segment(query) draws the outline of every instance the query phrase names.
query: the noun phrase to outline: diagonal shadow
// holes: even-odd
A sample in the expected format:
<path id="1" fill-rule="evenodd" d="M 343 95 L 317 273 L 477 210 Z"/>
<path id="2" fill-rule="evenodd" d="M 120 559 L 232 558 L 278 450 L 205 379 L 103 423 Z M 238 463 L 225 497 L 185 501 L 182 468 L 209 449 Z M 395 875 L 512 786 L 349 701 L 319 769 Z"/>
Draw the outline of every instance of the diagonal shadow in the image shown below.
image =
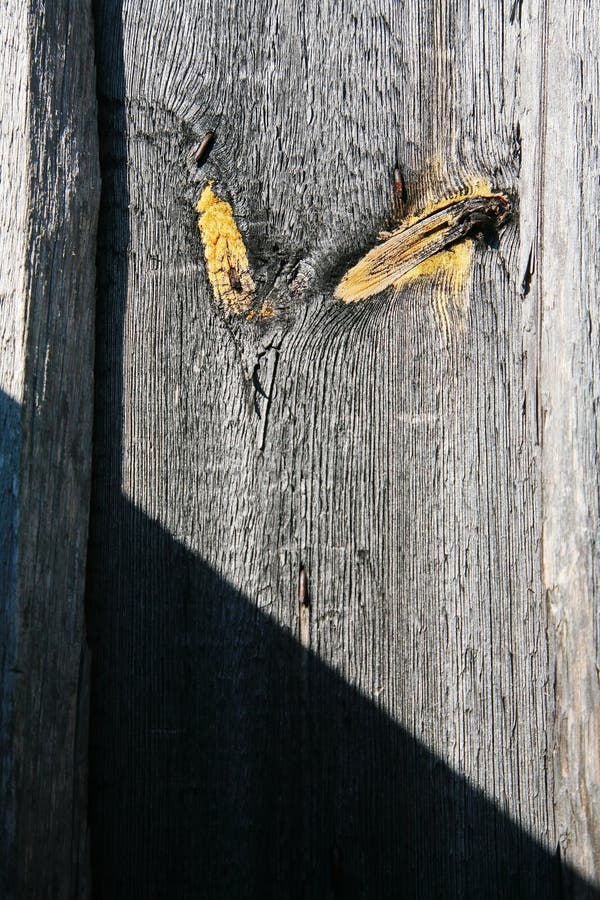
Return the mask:
<path id="1" fill-rule="evenodd" d="M 103 191 L 99 227 L 94 456 L 87 589 L 88 634 L 92 652 L 89 800 L 94 897 L 101 898 L 400 898 L 600 898 L 600 893 L 573 872 L 404 729 L 256 608 L 252 601 L 127 500 L 120 492 L 123 324 L 127 290 L 128 213 L 125 86 L 123 68 L 120 0 L 98 1 L 95 11 Z"/>
<path id="2" fill-rule="evenodd" d="M 94 543 L 90 548 L 89 613 L 93 668 L 90 758 L 90 811 L 94 897 L 124 897 L 425 898 L 561 898 L 562 877 L 572 883 L 568 896 L 597 897 L 599 893 L 579 879 L 465 780 L 263 614 L 245 596 L 123 498 L 114 508 L 116 526 L 111 535 L 96 509 Z"/>

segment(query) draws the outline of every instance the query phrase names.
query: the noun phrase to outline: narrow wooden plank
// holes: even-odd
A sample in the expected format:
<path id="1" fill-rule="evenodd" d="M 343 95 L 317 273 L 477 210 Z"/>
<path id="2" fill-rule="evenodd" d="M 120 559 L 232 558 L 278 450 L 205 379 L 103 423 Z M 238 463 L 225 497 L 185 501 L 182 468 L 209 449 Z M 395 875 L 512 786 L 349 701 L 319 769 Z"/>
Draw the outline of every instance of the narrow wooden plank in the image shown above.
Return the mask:
<path id="1" fill-rule="evenodd" d="M 583 882 L 574 882 L 570 873 L 574 869 L 600 885 L 600 691 L 598 668 L 600 559 L 599 555 L 598 456 L 600 369 L 598 354 L 598 289 L 600 270 L 598 116 L 600 83 L 597 31 L 600 9 L 597 2 L 548 4 L 540 17 L 537 3 L 524 9 L 532 39 L 540 46 L 538 71 L 533 79 L 526 72 L 523 92 L 534 101 L 537 92 L 538 121 L 529 116 L 524 177 L 538 194 L 537 218 L 526 223 L 532 254 L 531 302 L 539 320 L 537 404 L 542 452 L 543 500 L 543 574 L 548 608 L 553 666 L 550 684 L 555 710 L 554 764 L 556 783 L 556 837 L 561 858 L 568 864 L 563 874 L 565 897 L 590 896 Z"/>
<path id="2" fill-rule="evenodd" d="M 393 167 L 403 165 L 411 210 L 453 194 L 480 178 L 517 198 L 522 185 L 520 120 L 533 98 L 521 87 L 520 68 L 542 45 L 529 39 L 518 4 L 340 3 L 143 4 L 108 0 L 99 6 L 96 28 L 104 193 L 100 226 L 95 454 L 88 590 L 94 666 L 91 746 L 93 861 L 98 896 L 165 895 L 316 897 L 558 897 L 562 886 L 554 823 L 553 716 L 547 604 L 542 575 L 541 455 L 535 390 L 539 323 L 522 288 L 526 255 L 516 218 L 493 247 L 477 246 L 461 302 L 444 310 L 437 283 L 422 279 L 401 292 L 349 307 L 331 300 L 336 281 L 390 223 Z M 267 326 L 226 318 L 208 284 L 194 206 L 207 179 L 234 210 L 261 298 L 277 298 L 282 312 Z M 209 130 L 218 135 L 206 163 L 196 171 L 187 159 Z M 309 579 L 309 610 L 297 603 L 300 565 Z M 528 196 L 524 222 L 537 215 L 539 196 Z"/>
<path id="3" fill-rule="evenodd" d="M 9 1 L 0 21 L 3 69 L 0 102 L 2 112 L 0 232 L 3 258 L 0 309 L 0 422 L 1 606 L 0 659 L 3 690 L 0 708 L 0 891 L 3 897 L 86 897 L 88 890 L 86 799 L 88 670 L 83 608 L 91 457 L 95 243 L 99 184 L 91 9 L 85 1 L 69 4 L 46 2 L 22 7 Z"/>
<path id="4" fill-rule="evenodd" d="M 24 373 L 24 356 L 22 342 L 23 303 L 12 303 L 13 298 L 21 296 L 21 287 L 25 277 L 26 193 L 26 172 L 22 162 L 27 148 L 27 118 L 25 101 L 28 63 L 27 31 L 20 18 L 16 2 L 8 2 L 0 24 L 1 67 L 0 90 L 0 117 L 5 125 L 0 146 L 3 176 L 0 180 L 0 240 L 3 262 L 0 268 L 0 620 L 0 682 L 3 687 L 0 705 L 0 871 L 0 890 L 9 897 L 9 885 L 14 885 L 15 847 L 15 780 L 12 732 L 14 717 L 15 673 L 11 672 L 15 657 L 15 631 L 14 604 L 16 595 L 18 520 L 18 477 L 20 450 L 20 405 Z M 4 171 L 15 173 L 15 177 L 4 177 Z"/>

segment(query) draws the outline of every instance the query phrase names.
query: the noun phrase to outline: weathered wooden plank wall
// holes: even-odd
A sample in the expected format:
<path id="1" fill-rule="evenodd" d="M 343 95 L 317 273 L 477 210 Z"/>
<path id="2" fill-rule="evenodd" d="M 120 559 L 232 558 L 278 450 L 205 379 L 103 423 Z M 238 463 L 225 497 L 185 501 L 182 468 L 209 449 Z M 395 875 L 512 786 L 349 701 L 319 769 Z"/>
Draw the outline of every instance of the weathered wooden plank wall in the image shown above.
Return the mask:
<path id="1" fill-rule="evenodd" d="M 597 313 L 592 289 L 598 258 L 591 217 L 597 190 L 587 175 L 597 163 L 589 132 L 597 83 L 593 4 L 358 3 L 193 3 L 97 0 L 96 22 L 103 194 L 100 226 L 95 454 L 88 593 L 90 639 L 94 653 L 91 748 L 92 859 L 97 896 L 520 897 L 597 896 L 598 843 L 595 789 L 598 699 L 592 619 L 597 571 L 596 539 Z M 334 280 L 390 219 L 392 167 L 404 168 L 411 209 L 482 177 L 519 200 L 519 211 L 494 248 L 476 249 L 464 313 L 455 310 L 445 333 L 435 318 L 436 286 L 428 281 L 350 308 L 331 302 Z M 275 282 L 302 285 L 295 301 L 268 329 L 226 322 L 207 285 L 193 207 L 201 186 L 208 177 L 233 205 L 264 296 Z M 214 151 L 198 174 L 186 157 L 208 128 L 218 131 Z M 295 590 L 301 564 L 310 578 L 310 607 L 300 611 Z"/>
<path id="2" fill-rule="evenodd" d="M 84 631 L 84 593 L 91 458 L 96 221 L 100 191 L 91 10 L 85 2 L 20 4 L 7 0 L 0 16 L 0 104 L 2 128 L 0 147 L 0 671 L 0 893 L 3 898 L 75 897 L 87 895 L 86 789 L 88 680 Z"/>
<path id="3" fill-rule="evenodd" d="M 141 4 L 135 0 L 97 0 L 95 15 L 103 195 L 99 236 L 94 479 L 88 571 L 88 628 L 94 656 L 90 791 L 93 870 L 96 896 L 459 897 L 590 897 L 599 895 L 597 546 L 598 272 L 597 3 L 352 3 Z M 1 178 L 0 534 L 2 702 L 0 706 L 0 887 L 4 897 L 86 895 L 85 742 L 86 657 L 82 634 L 82 592 L 89 478 L 95 204 L 98 191 L 90 18 L 85 4 L 37 3 L 25 18 L 10 0 L 0 23 L 3 48 Z M 372 243 L 392 211 L 390 172 L 397 161 L 405 169 L 411 210 L 481 177 L 518 199 L 518 215 L 494 248 L 477 248 L 463 311 L 451 308 L 449 327 L 439 325 L 437 285 L 426 281 L 351 308 L 331 302 L 336 277 Z M 263 297 L 275 283 L 295 297 L 269 327 L 227 322 L 206 281 L 192 203 L 207 177 L 234 205 Z M 215 149 L 199 173 L 188 164 L 188 152 L 209 127 L 218 131 Z M 310 605 L 298 607 L 299 566 L 308 572 Z"/>

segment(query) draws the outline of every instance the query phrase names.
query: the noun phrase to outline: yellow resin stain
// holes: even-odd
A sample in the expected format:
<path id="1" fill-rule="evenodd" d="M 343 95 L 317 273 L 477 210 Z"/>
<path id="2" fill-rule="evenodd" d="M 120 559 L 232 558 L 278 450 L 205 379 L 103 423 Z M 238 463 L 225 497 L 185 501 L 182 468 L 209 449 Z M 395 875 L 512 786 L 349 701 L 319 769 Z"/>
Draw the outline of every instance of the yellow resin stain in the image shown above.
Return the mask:
<path id="1" fill-rule="evenodd" d="M 198 224 L 204 251 L 207 273 L 216 300 L 222 304 L 228 312 L 238 316 L 248 313 L 254 301 L 255 284 L 251 274 L 245 245 L 234 218 L 232 208 L 230 204 L 216 196 L 212 188 L 213 182 L 209 182 L 203 190 L 196 206 L 196 211 L 199 215 Z"/>
<path id="2" fill-rule="evenodd" d="M 345 302 L 355 302 L 372 296 L 389 286 L 398 291 L 418 281 L 433 282 L 432 303 L 435 319 L 444 337 L 448 337 L 451 331 L 463 329 L 469 304 L 469 292 L 465 289 L 469 280 L 475 243 L 472 238 L 466 236 L 445 247 L 435 250 L 421 262 L 411 264 L 411 259 L 424 251 L 434 232 L 434 226 L 427 227 L 431 217 L 442 215 L 444 210 L 470 198 L 501 197 L 484 180 L 478 179 L 470 182 L 465 189 L 441 200 L 429 200 L 422 209 L 401 219 L 394 230 L 380 233 L 381 243 L 366 254 L 344 277 L 333 295 Z M 393 278 L 393 268 L 404 269 Z"/>
<path id="3" fill-rule="evenodd" d="M 497 217 L 498 221 L 505 221 L 510 212 L 510 204 L 502 194 L 493 194 L 486 183 L 474 182 L 468 189 L 436 202 L 429 202 L 423 211 L 406 217 L 394 231 L 380 233 L 380 241 L 346 272 L 334 291 L 334 298 L 349 303 L 365 300 L 393 286 L 403 284 L 406 274 L 413 273 L 410 280 L 414 280 L 416 270 L 420 276 L 437 274 L 444 265 L 457 271 L 451 281 L 456 292 L 464 285 L 464 265 L 469 256 L 446 252 L 468 239 L 470 229 L 478 216 Z"/>
<path id="4" fill-rule="evenodd" d="M 462 242 L 435 254 L 404 275 L 393 285 L 397 291 L 416 281 L 426 279 L 434 282 L 434 292 L 432 298 L 433 313 L 437 324 L 446 339 L 452 329 L 460 331 L 464 328 L 465 317 L 469 307 L 468 293 L 464 289 L 470 275 L 474 244 L 473 239 L 467 239 Z"/>
<path id="5" fill-rule="evenodd" d="M 259 317 L 264 320 L 272 318 L 275 316 L 275 309 L 272 305 L 265 303 L 262 307 L 259 313 Z"/>
<path id="6" fill-rule="evenodd" d="M 475 243 L 471 238 L 465 240 L 433 255 L 402 276 L 394 285 L 395 289 L 400 290 L 409 284 L 419 280 L 434 281 L 434 295 L 432 299 L 434 317 L 443 337 L 447 339 L 451 330 L 461 331 L 464 327 L 466 315 L 469 307 L 469 297 L 465 287 L 469 279 Z M 398 228 L 406 228 L 419 220 L 469 196 L 493 196 L 494 193 L 488 183 L 480 179 L 474 179 L 464 190 L 441 201 L 429 201 L 419 214 L 412 214 L 400 222 Z"/>

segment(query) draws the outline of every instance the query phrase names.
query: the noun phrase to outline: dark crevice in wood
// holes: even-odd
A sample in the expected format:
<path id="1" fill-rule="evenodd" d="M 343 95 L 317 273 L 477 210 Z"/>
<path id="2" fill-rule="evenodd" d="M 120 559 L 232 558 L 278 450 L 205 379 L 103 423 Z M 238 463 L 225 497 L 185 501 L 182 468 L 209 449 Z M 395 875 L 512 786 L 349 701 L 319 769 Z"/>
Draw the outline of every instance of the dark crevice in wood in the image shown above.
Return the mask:
<path id="1" fill-rule="evenodd" d="M 535 271 L 535 261 L 534 248 L 533 245 L 530 249 L 521 285 L 521 292 L 524 297 L 528 296 L 531 285 L 531 280 Z"/>
<path id="2" fill-rule="evenodd" d="M 509 16 L 509 20 L 512 25 L 517 20 L 520 28 L 522 11 L 522 6 L 523 0 L 513 0 Z"/>

